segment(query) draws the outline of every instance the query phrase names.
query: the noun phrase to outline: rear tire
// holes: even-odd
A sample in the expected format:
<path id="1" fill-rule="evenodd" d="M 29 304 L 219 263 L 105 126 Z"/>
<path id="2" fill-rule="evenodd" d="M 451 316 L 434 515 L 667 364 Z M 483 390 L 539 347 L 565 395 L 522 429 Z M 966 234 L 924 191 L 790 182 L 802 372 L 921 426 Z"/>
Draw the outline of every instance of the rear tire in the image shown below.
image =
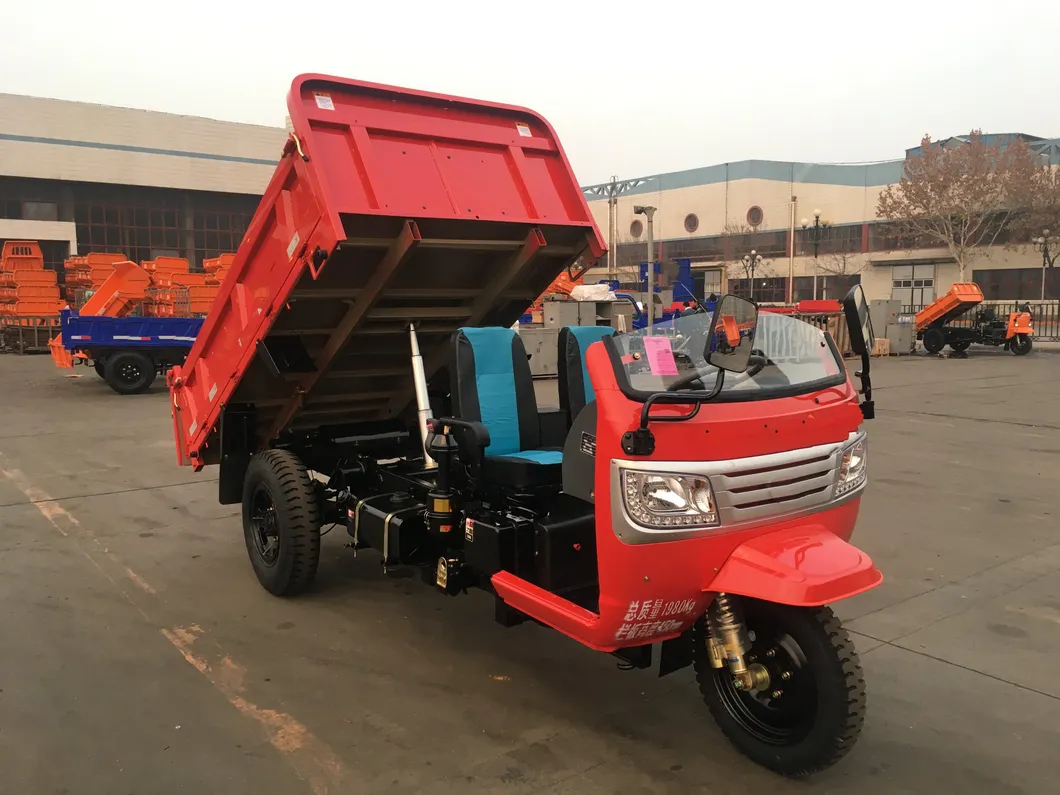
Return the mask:
<path id="1" fill-rule="evenodd" d="M 966 340 L 959 340 L 950 343 L 951 349 L 957 352 L 962 352 L 966 350 L 970 347 L 970 342 Z"/>
<path id="2" fill-rule="evenodd" d="M 763 693 L 738 691 L 727 668 L 717 669 L 711 667 L 707 645 L 710 630 L 704 617 L 693 628 L 693 652 L 696 677 L 703 699 L 722 732 L 743 755 L 783 776 L 797 778 L 816 773 L 839 762 L 854 746 L 864 722 L 866 700 L 864 680 L 858 656 L 842 624 L 829 608 L 800 608 L 741 598 L 748 633 L 754 633 L 750 654 L 770 671 L 770 684 Z"/>
<path id="3" fill-rule="evenodd" d="M 943 349 L 946 343 L 944 332 L 938 328 L 930 328 L 924 332 L 922 339 L 923 345 L 926 351 L 931 354 L 937 354 Z"/>
<path id="4" fill-rule="evenodd" d="M 108 385 L 116 392 L 123 395 L 139 394 L 146 391 L 152 384 L 157 374 L 154 362 L 145 354 L 135 351 L 114 353 L 107 360 L 104 366 L 104 378 Z"/>
<path id="5" fill-rule="evenodd" d="M 320 552 L 320 512 L 311 477 L 301 460 L 288 450 L 265 450 L 254 456 L 249 463 L 244 481 L 242 507 L 245 543 L 257 578 L 266 591 L 278 596 L 293 596 L 306 590 L 315 578 Z"/>
<path id="6" fill-rule="evenodd" d="M 101 378 L 106 379 L 105 367 L 105 363 L 98 361 L 94 361 L 93 367 L 97 375 Z"/>
<path id="7" fill-rule="evenodd" d="M 1009 344 L 1009 347 L 1013 354 L 1020 356 L 1026 355 L 1031 351 L 1033 346 L 1031 336 L 1024 334 L 1016 334 Z"/>

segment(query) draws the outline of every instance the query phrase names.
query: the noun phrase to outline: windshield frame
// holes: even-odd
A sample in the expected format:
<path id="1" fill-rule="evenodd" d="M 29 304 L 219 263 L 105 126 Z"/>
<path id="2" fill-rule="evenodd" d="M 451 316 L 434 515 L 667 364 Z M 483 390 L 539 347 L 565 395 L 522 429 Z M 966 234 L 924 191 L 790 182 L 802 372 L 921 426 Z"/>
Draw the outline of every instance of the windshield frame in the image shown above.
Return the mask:
<path id="1" fill-rule="evenodd" d="M 840 366 L 838 373 L 811 381 L 790 385 L 756 390 L 724 390 L 707 400 L 713 390 L 682 390 L 669 393 L 665 390 L 645 391 L 635 389 L 623 364 L 616 340 L 619 335 L 605 337 L 602 341 L 608 354 L 620 390 L 628 399 L 641 403 L 645 402 L 653 395 L 660 393 L 687 396 L 687 402 L 733 403 L 758 402 L 809 394 L 842 385 L 850 381 L 845 362 L 830 334 L 825 331 L 824 335 L 830 350 Z"/>

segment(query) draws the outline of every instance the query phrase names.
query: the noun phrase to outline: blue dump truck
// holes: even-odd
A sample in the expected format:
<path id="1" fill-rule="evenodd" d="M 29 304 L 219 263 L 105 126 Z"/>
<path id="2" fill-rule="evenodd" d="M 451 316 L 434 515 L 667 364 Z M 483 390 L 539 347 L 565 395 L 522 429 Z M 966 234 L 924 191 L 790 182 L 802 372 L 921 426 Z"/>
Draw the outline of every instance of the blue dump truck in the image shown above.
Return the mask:
<path id="1" fill-rule="evenodd" d="M 80 316 L 73 309 L 61 312 L 61 343 L 73 361 L 92 366 L 114 391 L 124 395 L 142 393 L 150 387 L 159 373 L 163 374 L 173 366 L 183 364 L 203 323 L 203 318 L 183 318 Z"/>

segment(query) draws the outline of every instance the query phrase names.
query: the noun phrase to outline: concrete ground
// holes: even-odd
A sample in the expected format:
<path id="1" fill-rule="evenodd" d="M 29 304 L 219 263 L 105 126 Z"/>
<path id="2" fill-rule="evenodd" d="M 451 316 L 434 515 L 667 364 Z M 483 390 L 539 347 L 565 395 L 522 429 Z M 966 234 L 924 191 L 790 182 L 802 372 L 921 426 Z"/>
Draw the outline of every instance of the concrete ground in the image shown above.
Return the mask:
<path id="1" fill-rule="evenodd" d="M 340 529 L 326 536 L 318 585 L 308 596 L 287 602 L 269 596 L 257 585 L 245 555 L 237 510 L 216 504 L 212 471 L 198 475 L 176 466 L 165 392 L 120 398 L 92 374 L 68 379 L 46 358 L 0 356 L 0 793 L 97 795 L 369 793 L 535 793 L 593 795 L 695 793 L 1055 793 L 1060 775 L 1060 426 L 1060 355 L 1039 351 L 1022 360 L 999 352 L 975 351 L 966 361 L 920 357 L 874 361 L 878 417 L 871 425 L 870 484 L 855 538 L 887 575 L 881 588 L 838 606 L 861 650 L 870 708 L 861 742 L 841 765 L 805 783 L 783 781 L 737 756 L 710 722 L 687 670 L 666 679 L 618 671 L 614 662 L 540 627 L 500 628 L 485 595 L 448 601 L 413 581 L 383 578 L 371 553 L 353 559 Z"/>

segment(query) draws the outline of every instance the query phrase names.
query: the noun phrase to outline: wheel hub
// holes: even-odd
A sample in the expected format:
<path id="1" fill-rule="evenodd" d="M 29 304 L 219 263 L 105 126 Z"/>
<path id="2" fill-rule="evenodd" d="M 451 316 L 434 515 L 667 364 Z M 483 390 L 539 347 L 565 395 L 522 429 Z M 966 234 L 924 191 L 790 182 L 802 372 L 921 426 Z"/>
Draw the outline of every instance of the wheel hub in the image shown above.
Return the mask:
<path id="1" fill-rule="evenodd" d="M 251 521 L 253 529 L 253 538 L 256 550 L 263 562 L 270 566 L 275 564 L 279 554 L 279 522 L 272 496 L 264 486 L 260 486 L 255 493 L 252 504 Z"/>

